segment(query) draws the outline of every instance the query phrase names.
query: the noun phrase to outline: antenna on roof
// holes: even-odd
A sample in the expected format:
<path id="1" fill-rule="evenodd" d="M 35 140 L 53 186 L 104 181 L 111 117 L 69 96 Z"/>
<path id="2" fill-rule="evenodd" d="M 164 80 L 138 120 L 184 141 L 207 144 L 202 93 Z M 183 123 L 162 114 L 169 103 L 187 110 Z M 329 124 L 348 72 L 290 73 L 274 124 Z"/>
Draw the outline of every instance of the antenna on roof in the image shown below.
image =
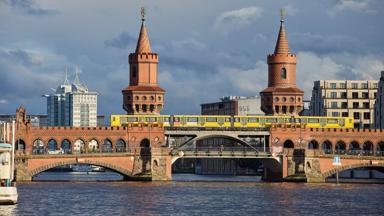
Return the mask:
<path id="1" fill-rule="evenodd" d="M 75 68 L 75 78 L 73 83 L 77 85 L 81 85 L 78 74 L 79 74 L 79 69 L 77 65 Z"/>
<path id="2" fill-rule="evenodd" d="M 65 69 L 65 76 L 64 85 L 68 85 L 69 84 L 68 79 L 67 66 L 66 64 Z"/>

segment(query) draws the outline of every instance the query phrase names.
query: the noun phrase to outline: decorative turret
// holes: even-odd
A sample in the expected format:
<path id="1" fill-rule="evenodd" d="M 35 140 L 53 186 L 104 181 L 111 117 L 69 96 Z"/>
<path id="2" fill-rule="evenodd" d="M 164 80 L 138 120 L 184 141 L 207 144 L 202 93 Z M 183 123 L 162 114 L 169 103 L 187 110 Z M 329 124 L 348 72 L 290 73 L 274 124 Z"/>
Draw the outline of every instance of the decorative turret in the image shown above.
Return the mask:
<path id="1" fill-rule="evenodd" d="M 284 26 L 284 11 L 281 9 L 280 29 L 276 44 L 274 53 L 267 56 L 268 68 L 268 88 L 265 89 L 260 93 L 262 101 L 262 110 L 269 115 L 297 115 L 302 110 L 303 106 L 302 99 L 304 92 L 296 87 L 296 55 L 290 53 L 288 42 Z"/>
<path id="2" fill-rule="evenodd" d="M 128 61 L 130 65 L 130 79 L 129 86 L 122 90 L 123 96 L 123 107 L 127 112 L 129 114 L 159 114 L 163 108 L 165 91 L 158 84 L 157 73 L 158 57 L 157 53 L 152 52 L 145 22 L 145 9 L 141 8 L 142 23 L 135 53 L 131 53 L 128 58 Z"/>

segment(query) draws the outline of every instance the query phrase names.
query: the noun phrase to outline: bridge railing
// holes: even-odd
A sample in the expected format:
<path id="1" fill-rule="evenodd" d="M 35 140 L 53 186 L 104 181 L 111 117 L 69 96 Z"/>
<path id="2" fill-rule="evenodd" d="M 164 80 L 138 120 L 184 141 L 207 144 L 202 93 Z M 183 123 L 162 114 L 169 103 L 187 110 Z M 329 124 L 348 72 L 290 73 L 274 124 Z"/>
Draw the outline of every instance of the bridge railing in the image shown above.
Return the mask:
<path id="1" fill-rule="evenodd" d="M 181 150 L 179 150 L 174 150 L 170 153 L 175 156 L 180 154 L 181 151 L 183 152 L 183 156 L 186 157 L 197 157 L 202 156 L 204 157 L 209 156 L 218 157 L 216 156 L 223 157 L 253 157 L 269 155 L 270 157 L 271 153 L 269 149 L 270 148 L 264 148 L 242 147 L 197 147 L 195 148 L 188 148 Z"/>

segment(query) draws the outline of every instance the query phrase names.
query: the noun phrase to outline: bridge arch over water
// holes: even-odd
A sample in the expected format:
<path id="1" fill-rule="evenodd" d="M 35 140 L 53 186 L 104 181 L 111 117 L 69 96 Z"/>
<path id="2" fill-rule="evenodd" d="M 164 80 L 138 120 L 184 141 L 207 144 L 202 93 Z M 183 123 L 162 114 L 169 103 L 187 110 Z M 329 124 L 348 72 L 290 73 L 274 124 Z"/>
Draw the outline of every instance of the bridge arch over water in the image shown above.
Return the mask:
<path id="1" fill-rule="evenodd" d="M 373 164 L 371 162 L 367 161 L 363 162 L 354 164 L 346 165 L 335 168 L 323 173 L 322 175 L 325 180 L 338 172 L 340 172 L 339 173 L 344 171 L 357 169 L 360 168 L 377 168 L 381 170 L 382 172 L 384 169 L 384 162 Z"/>

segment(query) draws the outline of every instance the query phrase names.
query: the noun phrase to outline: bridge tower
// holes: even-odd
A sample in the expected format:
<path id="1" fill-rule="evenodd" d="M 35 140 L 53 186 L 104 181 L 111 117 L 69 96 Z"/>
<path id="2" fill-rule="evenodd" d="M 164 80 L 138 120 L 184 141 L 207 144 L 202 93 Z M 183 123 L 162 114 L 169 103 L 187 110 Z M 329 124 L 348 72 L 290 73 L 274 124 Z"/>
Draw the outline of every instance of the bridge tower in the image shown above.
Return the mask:
<path id="1" fill-rule="evenodd" d="M 165 90 L 158 85 L 157 69 L 158 63 L 158 54 L 151 51 L 150 43 L 145 22 L 145 11 L 143 7 L 141 11 L 142 19 L 142 23 L 138 40 L 136 49 L 134 53 L 129 54 L 128 60 L 130 67 L 130 81 L 129 86 L 122 90 L 123 98 L 123 108 L 129 114 L 159 114 L 163 108 Z"/>
<path id="2" fill-rule="evenodd" d="M 261 92 L 261 109 L 268 115 L 298 115 L 303 108 L 303 98 L 304 92 L 296 86 L 296 55 L 290 52 L 287 38 L 284 26 L 284 12 L 282 8 L 281 12 L 280 29 L 276 44 L 274 53 L 267 56 L 268 68 L 268 87 Z"/>

